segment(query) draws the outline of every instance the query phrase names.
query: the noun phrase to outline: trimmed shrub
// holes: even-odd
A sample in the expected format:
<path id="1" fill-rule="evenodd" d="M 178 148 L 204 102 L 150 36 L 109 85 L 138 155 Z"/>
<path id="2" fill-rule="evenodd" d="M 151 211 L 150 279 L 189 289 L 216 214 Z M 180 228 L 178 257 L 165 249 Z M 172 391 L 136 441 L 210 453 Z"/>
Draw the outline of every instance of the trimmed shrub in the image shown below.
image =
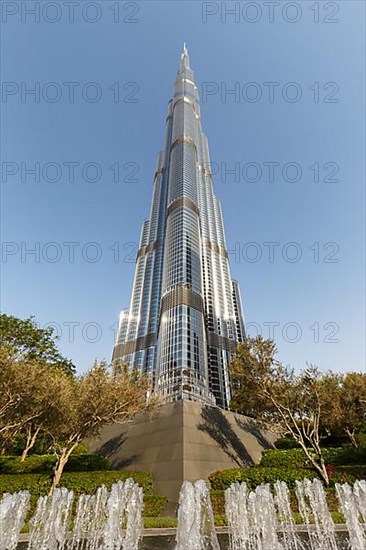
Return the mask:
<path id="1" fill-rule="evenodd" d="M 0 457 L 0 474 L 7 474 L 48 473 L 52 473 L 57 460 L 56 455 L 30 455 L 23 463 L 18 456 L 4 456 Z M 71 455 L 69 460 L 65 467 L 65 472 L 98 471 L 109 470 L 111 467 L 108 459 L 98 454 L 80 454 L 76 455 Z"/>
<path id="2" fill-rule="evenodd" d="M 70 456 L 69 460 L 65 467 L 65 472 L 71 472 L 94 471 L 111 470 L 111 465 L 108 459 L 102 455 L 94 454 L 76 454 Z"/>
<path id="3" fill-rule="evenodd" d="M 87 472 L 63 473 L 60 486 L 74 491 L 77 496 L 82 493 L 93 494 L 103 484 L 108 490 L 114 483 L 131 478 L 143 488 L 145 494 L 152 494 L 153 490 L 153 476 L 151 472 L 119 471 L 97 471 L 93 472 Z M 52 480 L 52 475 L 42 474 L 19 474 L 15 475 L 0 475 L 0 496 L 4 493 L 14 493 L 23 490 L 29 491 L 31 495 L 41 496 L 47 494 L 50 488 Z"/>
<path id="4" fill-rule="evenodd" d="M 274 467 L 279 468 L 283 467 L 288 468 L 312 468 L 310 461 L 307 458 L 302 449 L 296 448 L 298 449 L 276 450 L 265 450 L 263 453 L 260 466 L 267 467 Z M 322 449 L 325 462 L 333 466 L 348 465 L 362 465 L 366 464 L 366 447 L 355 448 L 350 446 L 345 447 L 335 448 L 326 448 Z"/>
<path id="5" fill-rule="evenodd" d="M 214 518 L 214 522 L 215 526 L 219 527 L 223 527 L 228 525 L 227 519 L 226 515 L 222 514 L 223 515 L 215 515 Z"/>
<path id="6" fill-rule="evenodd" d="M 144 495 L 144 501 L 143 516 L 152 517 L 156 517 L 160 516 L 165 509 L 167 503 L 167 499 L 165 495 L 153 494 Z"/>
<path id="7" fill-rule="evenodd" d="M 273 468 L 304 468 L 311 467 L 310 463 L 306 457 L 302 449 L 296 448 L 298 449 L 276 450 L 264 450 L 262 456 L 260 463 L 260 467 Z"/>
<path id="8" fill-rule="evenodd" d="M 331 512 L 331 516 L 334 523 L 337 524 L 343 524 L 345 523 L 345 519 L 342 513 L 338 512 Z M 300 513 L 294 513 L 293 515 L 295 523 L 298 524 L 303 524 L 303 521 Z M 310 523 L 313 524 L 315 523 L 313 516 L 310 515 Z"/>
<path id="9" fill-rule="evenodd" d="M 360 433 L 356 434 L 356 440 L 359 446 L 364 447 L 366 447 L 366 433 L 364 432 L 358 432 Z"/>
<path id="10" fill-rule="evenodd" d="M 350 466 L 339 466 L 333 469 L 330 476 L 331 478 L 331 484 L 339 483 L 341 484 L 346 483 L 353 484 L 357 480 L 366 479 L 366 466 L 356 465 Z"/>
<path id="11" fill-rule="evenodd" d="M 210 493 L 211 502 L 212 504 L 213 514 L 219 516 L 225 515 L 225 491 L 221 490 L 211 490 Z"/>
<path id="12" fill-rule="evenodd" d="M 219 491 L 211 490 L 210 494 L 213 510 L 214 515 L 223 516 L 225 513 L 225 490 Z M 339 504 L 334 488 L 330 489 L 325 489 L 326 493 L 326 497 L 328 506 L 330 512 L 339 512 Z M 290 493 L 290 502 L 291 508 L 294 514 L 299 514 L 298 503 L 294 489 Z"/>
<path id="13" fill-rule="evenodd" d="M 294 488 L 296 480 L 301 480 L 305 478 L 311 479 L 317 477 L 316 473 L 310 470 L 289 468 L 274 468 L 256 467 L 258 468 L 229 469 L 215 472 L 209 475 L 209 479 L 212 489 L 217 490 L 222 490 L 226 489 L 232 484 L 238 482 L 245 482 L 250 490 L 254 489 L 259 485 L 266 483 L 274 483 L 277 481 L 285 481 L 289 488 Z"/>
<path id="14" fill-rule="evenodd" d="M 289 437 L 283 437 L 285 438 L 280 438 L 277 440 L 275 442 L 276 449 L 280 450 L 281 449 L 291 449 L 298 448 L 298 446 L 294 439 Z"/>
<path id="15" fill-rule="evenodd" d="M 143 517 L 143 521 L 145 529 L 154 528 L 176 528 L 177 526 L 177 518 L 175 517 Z"/>

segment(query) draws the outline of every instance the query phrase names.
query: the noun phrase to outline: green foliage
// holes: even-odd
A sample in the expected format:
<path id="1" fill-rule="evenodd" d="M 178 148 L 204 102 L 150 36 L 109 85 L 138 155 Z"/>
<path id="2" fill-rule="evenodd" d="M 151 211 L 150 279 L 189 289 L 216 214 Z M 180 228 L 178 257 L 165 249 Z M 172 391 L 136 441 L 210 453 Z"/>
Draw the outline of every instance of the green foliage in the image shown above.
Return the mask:
<path id="1" fill-rule="evenodd" d="M 51 473 L 56 462 L 56 457 L 53 455 L 31 455 L 22 463 L 19 456 L 0 456 L 0 474 L 10 474 L 47 473 Z"/>
<path id="2" fill-rule="evenodd" d="M 87 446 L 81 443 L 80 443 L 73 452 L 73 455 L 82 455 L 89 454 L 89 450 L 88 450 Z"/>
<path id="3" fill-rule="evenodd" d="M 301 448 L 296 449 L 280 450 L 264 450 L 260 464 L 262 467 L 288 468 L 307 468 L 312 466 Z M 348 465 L 362 465 L 366 464 L 366 447 L 355 448 L 350 446 L 336 448 L 323 448 L 322 452 L 325 463 L 333 466 Z"/>
<path id="4" fill-rule="evenodd" d="M 69 460 L 65 467 L 65 472 L 84 472 L 95 471 L 110 470 L 111 468 L 110 461 L 105 457 L 101 455 L 95 454 L 75 454 L 70 456 Z"/>
<path id="5" fill-rule="evenodd" d="M 22 463 L 20 457 L 10 456 L 0 456 L 0 474 L 16 474 L 39 473 L 52 473 L 58 458 L 54 455 L 31 455 Z M 110 469 L 110 464 L 108 459 L 98 454 L 80 454 L 71 456 L 65 468 L 65 471 L 74 472 L 100 471 Z"/>
<path id="6" fill-rule="evenodd" d="M 225 513 L 225 491 L 211 490 L 210 494 L 212 505 L 214 515 L 223 516 Z M 339 508 L 339 503 L 336 495 L 335 488 L 325 489 L 328 508 L 330 512 L 338 512 Z M 290 501 L 291 509 L 294 515 L 299 513 L 297 497 L 293 489 L 290 493 Z"/>
<path id="7" fill-rule="evenodd" d="M 274 483 L 277 481 L 285 481 L 290 488 L 295 487 L 295 481 L 307 478 L 311 479 L 317 477 L 316 473 L 310 470 L 296 468 L 271 468 L 260 467 L 256 468 L 243 468 L 229 469 L 215 472 L 209 475 L 209 479 L 212 489 L 217 490 L 222 490 L 226 489 L 232 484 L 238 482 L 245 482 L 250 490 L 254 489 L 259 485 L 266 483 Z"/>
<path id="8" fill-rule="evenodd" d="M 225 491 L 223 490 L 211 490 L 210 492 L 210 496 L 213 512 L 215 516 L 218 515 L 224 515 L 225 513 Z"/>
<path id="9" fill-rule="evenodd" d="M 276 439 L 275 445 L 278 450 L 291 449 L 298 448 L 298 444 L 295 442 L 293 438 L 289 437 L 284 437 L 277 440 Z"/>
<path id="10" fill-rule="evenodd" d="M 101 485 L 105 485 L 108 490 L 114 483 L 131 478 L 143 488 L 145 495 L 153 494 L 153 476 L 151 472 L 117 471 L 96 471 L 94 472 L 65 472 L 62 477 L 61 486 L 73 491 L 78 495 L 83 493 L 90 494 L 94 494 Z M 14 493 L 23 490 L 29 491 L 31 495 L 39 496 L 48 494 L 52 481 L 52 475 L 42 474 L 24 474 L 12 475 L 6 474 L 0 476 L 0 496 L 4 493 Z"/>
<path id="11" fill-rule="evenodd" d="M 366 433 L 364 432 L 360 432 L 356 434 L 356 440 L 359 446 L 364 447 L 366 448 Z"/>
<path id="12" fill-rule="evenodd" d="M 157 517 L 161 515 L 165 509 L 167 503 L 167 499 L 165 495 L 155 494 L 144 495 L 144 502 L 143 515 L 150 517 Z"/>
<path id="13" fill-rule="evenodd" d="M 336 448 L 344 446 L 349 444 L 349 438 L 344 435 L 331 435 L 327 436 L 322 436 L 321 440 L 321 444 L 322 448 Z M 277 440 L 276 439 L 275 446 L 277 450 L 297 449 L 300 447 L 293 438 L 289 437 L 284 437 Z M 366 436 L 363 445 L 366 446 Z M 360 433 L 356 437 L 358 440 L 360 435 L 362 437 Z M 359 442 L 360 446 L 361 444 L 360 440 Z"/>
<path id="14" fill-rule="evenodd" d="M 56 337 L 53 336 L 54 329 L 50 327 L 45 329 L 38 328 L 33 316 L 23 320 L 16 317 L 5 314 L 0 314 L 0 346 L 16 359 L 38 360 L 44 363 L 56 366 L 69 373 L 75 373 L 75 367 L 70 360 L 63 357 L 58 351 L 55 343 Z"/>
<path id="15" fill-rule="evenodd" d="M 12 436 L 11 441 L 7 442 L 6 447 L 6 455 L 11 456 L 21 456 L 22 453 L 26 445 L 26 433 L 18 433 Z M 48 454 L 49 450 L 52 445 L 52 440 L 45 434 L 41 434 L 37 439 L 34 446 L 30 451 L 29 454 L 43 455 Z M 0 446 L 4 443 L 5 439 L 0 437 Z"/>
<path id="16" fill-rule="evenodd" d="M 341 484 L 346 483 L 353 484 L 357 480 L 366 479 L 366 465 L 354 465 L 350 466 L 339 466 L 333 469 L 331 476 L 331 484 L 339 483 Z"/>
<path id="17" fill-rule="evenodd" d="M 223 527 L 228 525 L 227 518 L 225 514 L 220 514 L 222 515 L 214 515 L 214 523 L 216 527 Z"/>
<path id="18" fill-rule="evenodd" d="M 176 517 L 143 517 L 143 521 L 145 529 L 166 528 L 176 528 L 178 523 Z"/>
<path id="19" fill-rule="evenodd" d="M 345 519 L 342 513 L 334 511 L 335 512 L 331 512 L 331 516 L 335 524 L 343 524 L 345 523 Z M 299 524 L 303 524 L 303 521 L 300 513 L 294 513 L 293 516 L 296 524 L 301 525 Z M 310 516 L 310 523 L 313 524 L 315 523 L 313 516 Z"/>

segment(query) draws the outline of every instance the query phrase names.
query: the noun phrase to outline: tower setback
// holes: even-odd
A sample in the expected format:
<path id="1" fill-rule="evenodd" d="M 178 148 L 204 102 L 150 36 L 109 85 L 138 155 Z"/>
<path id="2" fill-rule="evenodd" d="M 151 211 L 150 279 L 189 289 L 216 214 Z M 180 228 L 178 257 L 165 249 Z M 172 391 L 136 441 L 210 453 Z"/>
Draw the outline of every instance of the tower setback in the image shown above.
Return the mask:
<path id="1" fill-rule="evenodd" d="M 220 202 L 213 192 L 208 142 L 202 130 L 198 88 L 195 84 L 187 49 L 184 45 L 172 98 L 169 103 L 164 148 L 158 155 L 150 217 L 143 224 L 136 264 L 130 308 L 121 312 L 118 333 L 113 353 L 113 362 L 126 364 L 152 376 L 153 392 L 167 401 L 192 400 L 227 409 L 231 400 L 228 366 L 237 346 L 245 337 L 239 284 L 231 278 Z"/>

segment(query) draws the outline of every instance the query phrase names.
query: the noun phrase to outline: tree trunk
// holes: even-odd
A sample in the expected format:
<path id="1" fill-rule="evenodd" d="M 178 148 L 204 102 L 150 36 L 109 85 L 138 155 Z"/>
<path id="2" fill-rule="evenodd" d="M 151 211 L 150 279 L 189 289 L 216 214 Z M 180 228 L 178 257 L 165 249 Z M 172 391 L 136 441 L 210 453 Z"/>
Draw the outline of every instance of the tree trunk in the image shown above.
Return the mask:
<path id="1" fill-rule="evenodd" d="M 349 438 L 352 444 L 355 448 L 358 448 L 358 443 L 355 437 L 355 435 L 354 431 L 351 432 L 348 428 L 344 428 L 346 429 L 344 430 L 346 434 Z"/>
<path id="2" fill-rule="evenodd" d="M 38 427 L 32 436 L 32 432 L 31 428 L 29 428 L 27 436 L 26 444 L 21 456 L 21 462 L 24 462 L 26 459 L 30 450 L 34 447 L 36 440 L 40 430 Z"/>
<path id="3" fill-rule="evenodd" d="M 319 462 L 318 462 L 308 454 L 308 452 L 303 448 L 304 451 L 314 468 L 320 475 L 326 486 L 328 487 L 330 482 L 329 477 L 328 470 L 327 472 L 326 466 L 322 457 L 320 455 L 320 459 Z"/>
<path id="4" fill-rule="evenodd" d="M 329 474 L 323 459 L 321 455 L 320 460 L 320 472 L 324 482 L 327 487 L 328 487 L 330 483 Z"/>
<path id="5" fill-rule="evenodd" d="M 53 478 L 51 487 L 49 493 L 49 497 L 53 494 L 61 479 L 64 468 L 68 461 L 70 456 L 75 449 L 79 443 L 75 442 L 69 449 L 66 447 L 63 448 L 56 464 L 54 470 Z"/>
<path id="6" fill-rule="evenodd" d="M 320 475 L 324 483 L 328 488 L 330 482 L 328 473 L 321 451 L 320 447 L 314 442 L 311 443 L 313 449 L 319 458 L 317 462 L 309 452 L 304 440 L 297 435 L 291 432 L 295 440 L 301 447 L 305 455 L 311 463 L 313 467 Z"/>

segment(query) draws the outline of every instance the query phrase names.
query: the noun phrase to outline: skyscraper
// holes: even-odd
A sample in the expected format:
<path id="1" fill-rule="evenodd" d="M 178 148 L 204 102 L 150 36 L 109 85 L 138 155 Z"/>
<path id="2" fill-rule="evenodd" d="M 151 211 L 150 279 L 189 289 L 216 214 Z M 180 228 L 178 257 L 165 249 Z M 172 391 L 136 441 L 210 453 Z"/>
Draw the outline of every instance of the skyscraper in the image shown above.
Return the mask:
<path id="1" fill-rule="evenodd" d="M 202 130 L 198 88 L 195 84 L 187 49 L 184 45 L 172 98 L 169 103 L 164 148 L 158 155 L 150 217 L 143 224 L 137 258 L 130 308 L 121 312 L 118 334 L 113 354 L 113 361 L 126 364 L 152 376 L 153 391 L 167 401 L 187 399 L 228 408 L 230 397 L 228 366 L 238 343 L 244 339 L 244 326 L 239 285 L 231 279 L 220 202 L 213 192 L 208 142 Z"/>

